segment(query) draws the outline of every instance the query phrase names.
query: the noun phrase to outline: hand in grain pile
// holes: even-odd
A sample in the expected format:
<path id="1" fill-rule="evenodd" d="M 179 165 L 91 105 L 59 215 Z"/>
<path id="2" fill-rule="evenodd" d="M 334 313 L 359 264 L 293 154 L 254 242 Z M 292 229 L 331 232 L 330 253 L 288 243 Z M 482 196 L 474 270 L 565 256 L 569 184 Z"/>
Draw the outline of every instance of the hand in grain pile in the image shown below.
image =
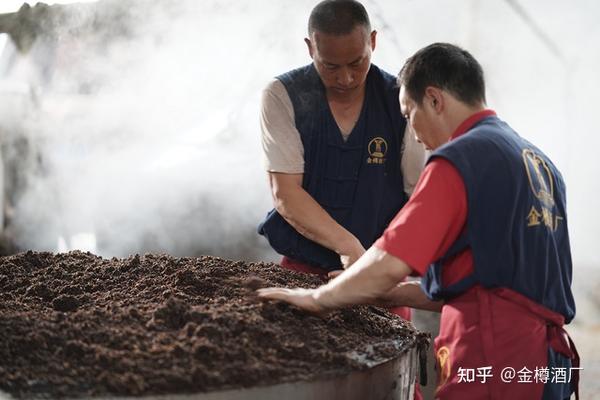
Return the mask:
<path id="1" fill-rule="evenodd" d="M 280 300 L 294 305 L 309 312 L 317 314 L 323 314 L 329 311 L 325 305 L 320 303 L 316 294 L 319 289 L 309 289 L 297 288 L 293 289 L 281 288 L 266 288 L 257 290 L 258 296 L 264 299 Z"/>
<path id="2" fill-rule="evenodd" d="M 287 302 L 310 312 L 321 314 L 336 309 L 359 304 L 374 304 L 391 290 L 411 272 L 410 268 L 402 261 L 373 246 L 359 259 L 353 265 L 326 284 L 316 289 L 305 289 L 269 288 L 257 290 L 260 298 L 279 300 Z"/>
<path id="3" fill-rule="evenodd" d="M 326 276 L 330 279 L 334 279 L 356 262 L 365 252 L 365 250 L 361 243 L 355 238 L 355 240 L 344 250 L 339 253 L 340 257 L 340 261 L 342 265 L 342 269 L 329 272 Z"/>
<path id="4" fill-rule="evenodd" d="M 341 264 L 344 270 L 348 268 L 353 264 L 365 253 L 365 249 L 357 238 L 353 237 L 353 239 L 338 249 L 336 249 L 339 255 Z"/>

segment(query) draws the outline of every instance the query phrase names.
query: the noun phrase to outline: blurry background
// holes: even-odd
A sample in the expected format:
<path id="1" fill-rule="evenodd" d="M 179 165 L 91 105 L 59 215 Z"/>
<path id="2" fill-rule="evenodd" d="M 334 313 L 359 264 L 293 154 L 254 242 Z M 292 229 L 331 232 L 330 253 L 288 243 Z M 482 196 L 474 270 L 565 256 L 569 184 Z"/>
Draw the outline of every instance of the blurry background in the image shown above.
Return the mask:
<path id="1" fill-rule="evenodd" d="M 303 40 L 309 12 L 317 1 L 299 0 L 161 0 L 106 0 L 65 5 L 22 5 L 21 1 L 0 1 L 0 128 L 1 250 L 4 254 L 25 249 L 59 251 L 81 248 L 108 257 L 147 252 L 168 252 L 179 257 L 206 254 L 250 260 L 278 260 L 254 229 L 271 206 L 266 177 L 262 168 L 258 116 L 261 90 L 272 76 L 310 62 Z M 592 399 L 600 389 L 600 352 L 595 345 L 600 334 L 600 254 L 596 243 L 600 238 L 600 163 L 594 161 L 600 142 L 596 120 L 600 82 L 599 26 L 600 4 L 593 0 L 488 0 L 363 0 L 379 33 L 374 62 L 395 75 L 407 57 L 431 41 L 448 41 L 465 47 L 481 61 L 487 76 L 489 106 L 518 131 L 545 151 L 562 171 L 568 186 L 570 233 L 575 264 L 574 283 L 579 313 L 570 329 L 583 357 L 583 398 Z"/>

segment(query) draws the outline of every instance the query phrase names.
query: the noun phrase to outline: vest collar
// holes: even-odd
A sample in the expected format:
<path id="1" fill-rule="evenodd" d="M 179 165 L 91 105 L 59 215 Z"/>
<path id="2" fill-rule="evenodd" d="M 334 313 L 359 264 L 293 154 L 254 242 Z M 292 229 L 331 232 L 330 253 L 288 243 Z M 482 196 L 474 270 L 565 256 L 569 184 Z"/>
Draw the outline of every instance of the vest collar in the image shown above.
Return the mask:
<path id="1" fill-rule="evenodd" d="M 490 116 L 496 116 L 496 112 L 490 109 L 485 109 L 474 114 L 469 117 L 460 124 L 451 136 L 450 141 L 457 138 L 468 131 L 477 123 L 483 119 Z"/>

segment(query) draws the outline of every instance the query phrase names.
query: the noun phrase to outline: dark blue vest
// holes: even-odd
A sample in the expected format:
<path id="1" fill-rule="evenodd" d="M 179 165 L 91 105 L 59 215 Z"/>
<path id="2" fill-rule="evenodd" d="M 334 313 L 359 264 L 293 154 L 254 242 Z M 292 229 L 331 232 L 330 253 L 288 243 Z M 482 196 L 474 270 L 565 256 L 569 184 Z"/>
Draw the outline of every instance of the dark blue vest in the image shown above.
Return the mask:
<path id="1" fill-rule="evenodd" d="M 401 160 L 401 146 L 406 122 L 399 113 L 398 91 L 394 77 L 372 65 L 367 77 L 365 98 L 359 119 L 346 142 L 342 139 L 340 131 L 330 110 L 325 93 L 325 88 L 312 64 L 289 72 L 277 77 L 286 88 L 294 109 L 296 127 L 300 134 L 304 149 L 305 167 L 302 186 L 337 222 L 356 236 L 366 249 L 381 235 L 388 224 L 406 201 L 400 164 Z M 329 270 L 340 269 L 341 263 L 336 253 L 302 236 L 280 216 L 276 210 L 272 210 L 260 225 L 258 231 L 267 238 L 274 250 L 281 254 L 302 262 Z"/>
<path id="2" fill-rule="evenodd" d="M 433 153 L 428 161 L 440 157 L 447 159 L 456 167 L 464 181 L 467 194 L 468 212 L 465 232 L 453 245 L 442 259 L 431 266 L 422 282 L 423 288 L 431 299 L 448 299 L 461 293 L 477 283 L 487 288 L 504 287 L 514 290 L 564 316 L 567 323 L 575 316 L 575 305 L 571 289 L 572 265 L 567 225 L 565 187 L 561 174 L 549 159 L 536 147 L 522 138 L 505 123 L 493 116 L 484 119 L 475 125 L 469 132 L 441 147 Z M 441 282 L 442 263 L 468 247 L 472 248 L 474 264 L 474 274 L 455 284 L 444 287 Z"/>

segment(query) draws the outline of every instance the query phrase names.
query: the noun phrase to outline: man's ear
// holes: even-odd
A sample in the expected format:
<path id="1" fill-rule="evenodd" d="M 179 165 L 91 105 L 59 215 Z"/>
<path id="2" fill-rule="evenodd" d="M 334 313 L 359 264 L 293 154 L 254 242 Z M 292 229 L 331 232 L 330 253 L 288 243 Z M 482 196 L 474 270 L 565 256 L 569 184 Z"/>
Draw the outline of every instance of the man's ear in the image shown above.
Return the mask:
<path id="1" fill-rule="evenodd" d="M 376 47 L 376 41 L 377 31 L 375 30 L 373 30 L 370 35 L 370 38 L 371 50 L 374 51 Z"/>
<path id="2" fill-rule="evenodd" d="M 310 57 L 313 58 L 313 48 L 311 40 L 309 38 L 305 38 L 304 40 L 308 48 L 309 54 Z"/>
<path id="3" fill-rule="evenodd" d="M 442 112 L 445 106 L 444 102 L 444 98 L 441 89 L 431 86 L 430 86 L 425 89 L 425 95 L 423 101 L 428 106 L 432 108 L 438 114 Z"/>

